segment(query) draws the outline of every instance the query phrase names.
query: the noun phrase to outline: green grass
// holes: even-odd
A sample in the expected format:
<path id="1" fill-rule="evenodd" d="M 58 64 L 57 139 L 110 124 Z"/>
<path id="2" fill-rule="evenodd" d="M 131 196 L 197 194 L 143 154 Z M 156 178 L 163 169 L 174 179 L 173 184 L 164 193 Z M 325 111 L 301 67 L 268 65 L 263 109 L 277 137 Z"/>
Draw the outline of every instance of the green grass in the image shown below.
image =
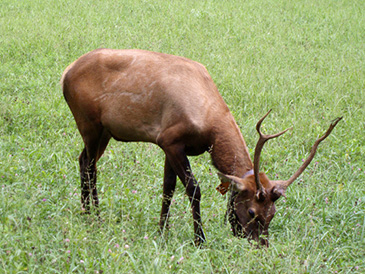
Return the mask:
<path id="1" fill-rule="evenodd" d="M 365 179 L 364 168 L 365 142 L 364 83 L 365 5 L 363 1 L 237 1 L 79 1 L 26 1 L 1 0 L 0 8 L 0 272 L 5 273 L 309 273 L 365 273 Z M 272 178 L 288 178 L 300 164 L 316 138 L 325 131 L 333 118 L 344 116 L 330 137 L 321 145 L 314 162 L 301 177 L 288 189 L 287 198 L 277 201 L 277 213 L 271 224 L 270 248 L 257 250 L 245 240 L 233 238 L 228 225 L 223 224 L 227 200 L 215 191 L 218 181 L 208 155 L 191 158 L 192 167 L 201 185 L 203 222 L 208 242 L 199 250 L 192 245 L 193 231 L 189 203 L 181 183 L 177 187 L 172 208 L 171 228 L 167 236 L 159 236 L 158 220 L 161 203 L 164 153 L 151 144 L 128 144 L 112 141 L 98 164 L 98 186 L 101 202 L 101 222 L 95 216 L 81 216 L 78 163 L 77 159 L 83 145 L 72 116 L 62 96 L 59 79 L 66 66 L 85 52 L 99 47 L 144 49 L 184 56 L 203 63 L 208 69 L 236 119 L 252 154 L 257 137 L 255 126 L 258 119 L 272 107 L 273 111 L 262 127 L 267 132 L 275 132 L 294 125 L 294 131 L 268 143 L 263 151 L 262 168 Z"/>

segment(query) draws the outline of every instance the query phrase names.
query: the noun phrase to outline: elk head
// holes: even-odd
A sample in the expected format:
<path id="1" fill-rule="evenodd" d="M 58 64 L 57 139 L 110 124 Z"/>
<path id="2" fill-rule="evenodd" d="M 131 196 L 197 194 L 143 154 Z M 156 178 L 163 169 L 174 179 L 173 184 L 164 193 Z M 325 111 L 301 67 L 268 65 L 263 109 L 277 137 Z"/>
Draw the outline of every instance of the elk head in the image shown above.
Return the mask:
<path id="1" fill-rule="evenodd" d="M 238 237 L 245 237 L 250 240 L 254 240 L 258 242 L 262 245 L 268 246 L 268 231 L 269 225 L 276 211 L 274 202 L 285 194 L 287 187 L 295 181 L 310 163 L 314 157 L 319 143 L 329 136 L 333 129 L 342 118 L 342 117 L 335 119 L 330 126 L 327 131 L 323 136 L 316 140 L 308 157 L 297 171 L 286 181 L 274 181 L 269 179 L 264 172 L 259 172 L 259 164 L 261 151 L 266 141 L 277 137 L 285 133 L 288 129 L 273 135 L 263 135 L 260 128 L 263 121 L 271 110 L 257 122 L 256 129 L 260 136 L 255 149 L 254 160 L 254 169 L 248 172 L 241 178 L 232 175 L 218 174 L 222 183 L 218 190 L 223 194 L 227 192 L 228 188 L 222 191 L 222 185 L 230 186 L 230 197 L 228 203 L 228 207 L 227 211 L 228 219 L 232 227 L 233 234 Z"/>

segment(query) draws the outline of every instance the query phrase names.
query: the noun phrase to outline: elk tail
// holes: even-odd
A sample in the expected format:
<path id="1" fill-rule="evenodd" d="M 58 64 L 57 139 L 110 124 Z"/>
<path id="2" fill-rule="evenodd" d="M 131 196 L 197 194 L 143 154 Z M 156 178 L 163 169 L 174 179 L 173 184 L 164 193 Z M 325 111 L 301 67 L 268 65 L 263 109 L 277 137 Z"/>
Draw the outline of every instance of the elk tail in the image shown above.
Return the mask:
<path id="1" fill-rule="evenodd" d="M 60 85 L 63 87 L 65 76 L 66 78 L 66 75 L 73 66 L 77 60 L 73 62 L 69 65 L 67 67 L 64 71 L 61 77 L 60 81 Z"/>

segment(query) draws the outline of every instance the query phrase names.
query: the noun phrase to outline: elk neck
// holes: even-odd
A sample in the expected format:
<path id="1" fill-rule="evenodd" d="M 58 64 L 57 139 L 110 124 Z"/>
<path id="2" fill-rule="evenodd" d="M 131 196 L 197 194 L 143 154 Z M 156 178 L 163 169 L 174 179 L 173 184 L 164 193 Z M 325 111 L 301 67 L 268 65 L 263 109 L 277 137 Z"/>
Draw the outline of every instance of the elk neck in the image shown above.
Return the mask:
<path id="1" fill-rule="evenodd" d="M 214 166 L 221 172 L 228 175 L 233 175 L 241 178 L 253 169 L 253 165 L 247 146 L 237 125 L 232 115 L 228 115 L 227 119 L 222 119 L 220 123 L 216 123 L 213 132 L 212 145 L 210 151 Z"/>

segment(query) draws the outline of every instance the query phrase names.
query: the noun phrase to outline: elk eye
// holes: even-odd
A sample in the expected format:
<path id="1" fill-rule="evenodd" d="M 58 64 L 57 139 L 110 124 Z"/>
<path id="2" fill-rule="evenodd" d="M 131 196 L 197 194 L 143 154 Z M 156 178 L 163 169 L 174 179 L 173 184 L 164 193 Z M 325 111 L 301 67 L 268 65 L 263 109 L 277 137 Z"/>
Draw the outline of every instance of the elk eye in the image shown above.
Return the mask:
<path id="1" fill-rule="evenodd" d="M 248 212 L 252 219 L 253 218 L 255 217 L 255 214 L 254 210 L 250 208 L 248 211 Z"/>

